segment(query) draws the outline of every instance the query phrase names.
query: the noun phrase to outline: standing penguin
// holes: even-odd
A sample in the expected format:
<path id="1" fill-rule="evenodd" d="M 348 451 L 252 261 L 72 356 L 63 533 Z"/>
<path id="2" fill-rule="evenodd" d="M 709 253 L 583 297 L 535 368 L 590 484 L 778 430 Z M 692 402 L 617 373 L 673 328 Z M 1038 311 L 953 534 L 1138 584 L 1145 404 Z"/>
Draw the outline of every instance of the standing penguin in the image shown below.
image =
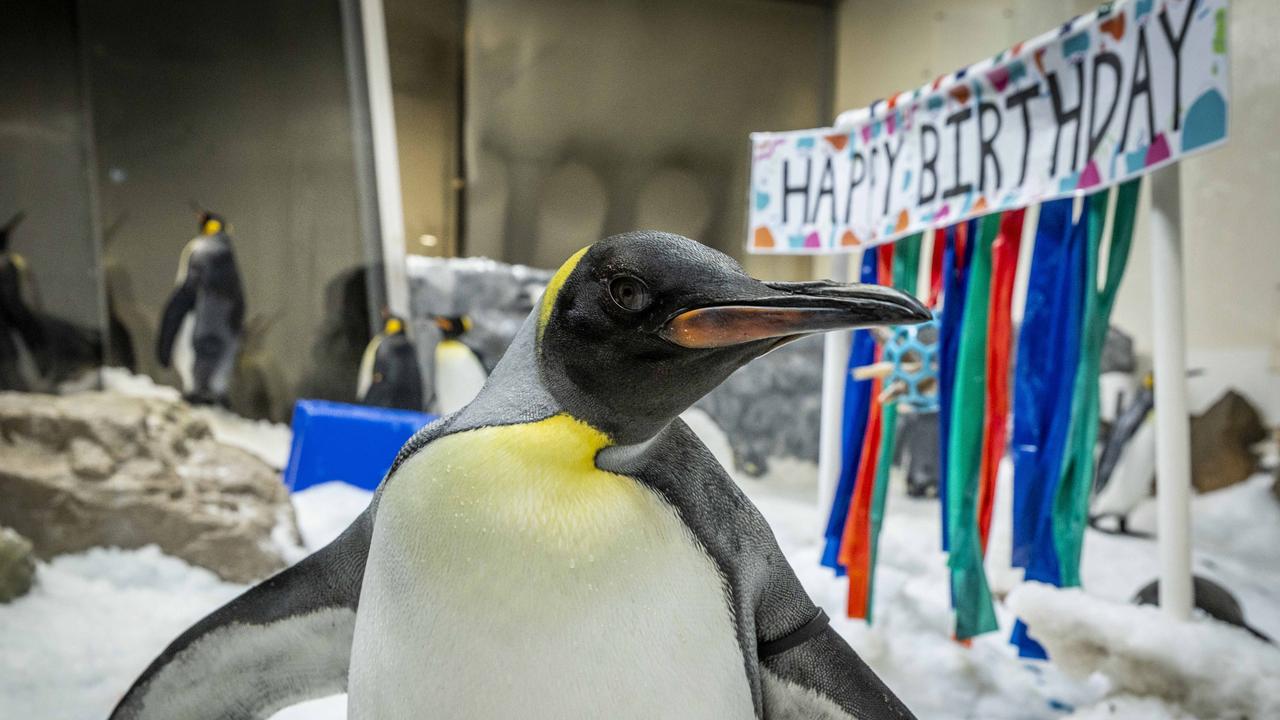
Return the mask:
<path id="1" fill-rule="evenodd" d="M 460 340 L 463 335 L 471 330 L 472 324 L 470 318 L 437 316 L 434 320 L 442 335 L 434 354 L 434 385 L 436 409 L 442 415 L 454 413 L 470 403 L 480 391 L 488 377 L 485 367 L 474 351 Z"/>
<path id="2" fill-rule="evenodd" d="M 362 403 L 384 407 L 413 410 L 422 410 L 424 401 L 422 379 L 415 348 L 405 333 L 403 319 L 386 313 L 383 331 L 371 340 L 364 353 L 359 372 L 357 396 Z"/>
<path id="3" fill-rule="evenodd" d="M 135 682 L 112 715 L 113 719 L 263 718 L 294 702 L 348 690 L 351 720 L 433 718 L 904 718 L 912 715 L 833 629 L 802 588 L 765 520 L 678 415 L 745 363 L 794 338 L 829 330 L 928 320 L 928 311 L 912 298 L 890 288 L 817 282 L 765 283 L 752 279 L 729 257 L 685 238 L 661 233 L 633 233 L 609 238 L 578 252 L 560 269 L 479 396 L 469 406 L 422 429 L 402 449 L 367 510 L 335 542 L 216 610 L 175 640 Z"/>
<path id="4" fill-rule="evenodd" d="M 164 310 L 157 345 L 157 359 L 161 367 L 169 367 L 174 360 L 183 383 L 184 396 L 191 402 L 226 405 L 245 314 L 245 305 L 241 280 L 230 239 L 222 218 L 207 211 L 199 211 L 200 234 L 188 243 L 182 254 L 175 287 Z"/>
<path id="5" fill-rule="evenodd" d="M 39 383 L 38 357 L 42 356 L 45 336 L 39 314 L 33 307 L 34 285 L 24 258 L 10 247 L 10 234 L 25 218 L 25 213 L 20 211 L 0 229 L 0 390 L 28 390 Z"/>

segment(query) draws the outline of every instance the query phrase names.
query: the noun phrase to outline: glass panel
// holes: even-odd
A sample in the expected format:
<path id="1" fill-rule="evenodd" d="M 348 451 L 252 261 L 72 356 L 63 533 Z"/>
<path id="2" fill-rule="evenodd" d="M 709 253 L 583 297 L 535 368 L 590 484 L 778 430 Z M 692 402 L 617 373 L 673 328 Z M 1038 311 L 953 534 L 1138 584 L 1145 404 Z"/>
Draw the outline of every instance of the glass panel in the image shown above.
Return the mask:
<path id="1" fill-rule="evenodd" d="M 0 32 L 5 61 L 0 62 L 0 226 L 9 225 L 20 211 L 25 217 L 4 230 L 0 245 L 0 389 L 52 390 L 100 365 L 102 346 L 102 304 L 87 182 L 86 135 L 83 120 L 73 4 L 65 2 L 17 3 L 6 9 Z"/>
<path id="2" fill-rule="evenodd" d="M 297 395 L 352 398 L 360 354 L 368 337 L 363 246 L 360 235 L 352 125 L 339 2 L 280 0 L 269 3 L 82 2 L 97 150 L 101 214 L 110 239 L 105 243 L 109 297 L 136 350 L 138 369 L 159 379 L 176 384 L 176 374 L 157 365 L 156 333 L 185 245 L 198 231 L 193 202 L 226 218 L 246 298 L 245 329 L 230 402 L 239 413 L 284 419 Z"/>

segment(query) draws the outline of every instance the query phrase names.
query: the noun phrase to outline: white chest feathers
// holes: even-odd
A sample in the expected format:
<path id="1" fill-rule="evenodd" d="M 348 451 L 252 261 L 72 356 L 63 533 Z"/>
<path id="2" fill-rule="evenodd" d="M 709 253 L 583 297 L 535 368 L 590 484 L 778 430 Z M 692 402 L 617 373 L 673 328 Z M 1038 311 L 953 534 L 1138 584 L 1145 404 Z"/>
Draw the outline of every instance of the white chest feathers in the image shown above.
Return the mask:
<path id="1" fill-rule="evenodd" d="M 437 344 L 435 355 L 435 388 L 437 411 L 443 415 L 453 413 L 470 403 L 483 387 L 487 378 L 487 374 L 480 360 L 472 350 L 461 342 L 456 340 L 444 340 Z"/>
<path id="2" fill-rule="evenodd" d="M 573 418 L 558 416 L 535 423 L 468 431 L 435 441 L 400 468 L 380 500 L 357 618 L 350 673 L 350 712 L 353 720 L 409 718 L 749 718 L 755 715 L 731 611 L 718 570 L 668 504 L 633 479 L 596 469 L 593 459 L 606 438 Z"/>

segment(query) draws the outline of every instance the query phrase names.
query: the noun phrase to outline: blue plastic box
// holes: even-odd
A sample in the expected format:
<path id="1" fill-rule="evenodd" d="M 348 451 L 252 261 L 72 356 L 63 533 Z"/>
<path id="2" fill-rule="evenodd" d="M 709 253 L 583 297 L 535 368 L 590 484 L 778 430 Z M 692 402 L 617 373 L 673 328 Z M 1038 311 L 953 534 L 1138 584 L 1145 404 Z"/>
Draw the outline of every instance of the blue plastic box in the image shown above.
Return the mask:
<path id="1" fill-rule="evenodd" d="M 293 437 L 289 459 L 284 472 L 284 482 L 293 493 L 324 482 L 341 481 L 364 489 L 375 490 L 402 446 L 418 430 L 437 417 L 426 413 L 317 400 L 298 400 L 295 405 L 292 423 Z"/>

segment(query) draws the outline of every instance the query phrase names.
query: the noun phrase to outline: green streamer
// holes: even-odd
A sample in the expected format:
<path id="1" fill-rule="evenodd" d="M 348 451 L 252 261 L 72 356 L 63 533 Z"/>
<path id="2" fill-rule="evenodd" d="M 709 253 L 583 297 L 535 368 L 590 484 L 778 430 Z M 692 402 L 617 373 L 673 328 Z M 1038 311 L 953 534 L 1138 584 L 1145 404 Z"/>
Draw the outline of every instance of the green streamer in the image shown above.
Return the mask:
<path id="1" fill-rule="evenodd" d="M 953 389 L 948 452 L 947 489 L 950 554 L 948 558 L 956 616 L 956 637 L 961 640 L 999 629 L 984 568 L 977 514 L 981 452 L 984 426 L 987 335 L 992 263 L 992 246 L 999 230 L 1001 214 L 989 214 L 980 219 L 978 237 L 968 240 L 975 243 L 968 279 Z"/>
<path id="2" fill-rule="evenodd" d="M 869 514 L 869 576 L 866 609 L 867 621 L 871 622 L 873 615 L 875 580 L 878 540 L 884 514 L 890 470 L 894 453 L 898 407 L 897 402 L 889 402 L 882 409 L 880 452 L 877 461 L 872 502 Z M 894 248 L 892 283 L 894 287 L 911 294 L 916 294 L 922 235 L 914 234 L 897 242 Z"/>
<path id="3" fill-rule="evenodd" d="M 1062 585 L 1068 587 L 1080 586 L 1080 561 L 1095 468 L 1094 456 L 1099 424 L 1099 378 L 1102 354 L 1117 292 L 1125 271 L 1131 247 L 1140 183 L 1136 178 L 1118 187 L 1105 282 L 1100 291 L 1097 281 L 1100 246 L 1109 200 L 1109 192 L 1091 198 L 1086 251 L 1085 302 L 1082 318 L 1081 353 L 1074 382 L 1070 429 L 1060 479 L 1055 497 L 1052 522 L 1054 540 L 1059 562 Z"/>

